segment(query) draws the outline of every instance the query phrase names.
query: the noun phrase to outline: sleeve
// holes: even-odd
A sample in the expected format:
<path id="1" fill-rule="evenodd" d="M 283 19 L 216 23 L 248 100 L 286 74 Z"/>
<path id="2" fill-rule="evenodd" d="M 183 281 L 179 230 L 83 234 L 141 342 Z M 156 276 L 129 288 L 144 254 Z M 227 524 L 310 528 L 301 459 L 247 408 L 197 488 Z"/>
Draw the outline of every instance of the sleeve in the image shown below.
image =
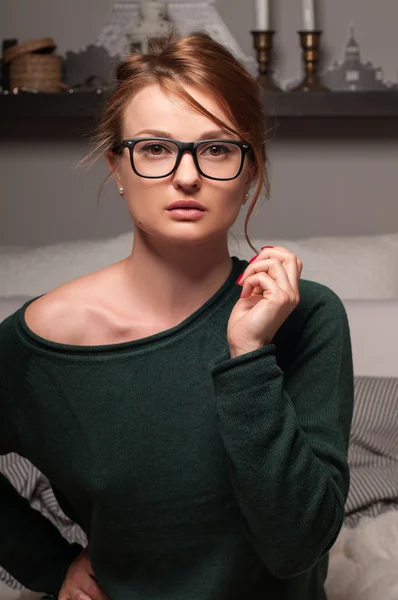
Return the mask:
<path id="1" fill-rule="evenodd" d="M 348 443 L 353 409 L 353 372 L 350 336 L 346 312 L 340 299 L 326 287 L 328 294 L 308 316 L 298 336 L 292 359 L 283 372 L 276 362 L 276 342 L 234 358 L 223 356 L 211 369 L 219 430 L 229 459 L 230 477 L 242 515 L 245 534 L 270 572 L 278 578 L 292 577 L 312 568 L 331 548 L 343 524 L 345 503 L 349 486 L 349 470 L 347 462 Z"/>
<path id="2" fill-rule="evenodd" d="M 74 559 L 83 549 L 79 544 L 70 544 L 53 524 L 38 511 L 32 508 L 28 500 L 20 495 L 4 474 L 0 474 L 0 565 L 25 587 L 33 591 L 44 592 L 57 595 L 63 583 L 67 570 Z M 13 360 L 20 360 L 20 356 L 14 351 L 10 330 L 11 317 L 0 323 L 0 453 L 4 455 L 12 452 L 13 427 L 11 413 L 13 404 L 8 365 Z"/>
<path id="3" fill-rule="evenodd" d="M 31 507 L 29 501 L 21 496 L 11 484 L 5 476 L 0 474 L 0 565 L 25 587 L 33 591 L 50 593 L 57 595 L 63 583 L 67 571 L 71 563 L 81 551 L 82 547 L 78 544 L 69 544 L 56 527 L 38 511 Z"/>

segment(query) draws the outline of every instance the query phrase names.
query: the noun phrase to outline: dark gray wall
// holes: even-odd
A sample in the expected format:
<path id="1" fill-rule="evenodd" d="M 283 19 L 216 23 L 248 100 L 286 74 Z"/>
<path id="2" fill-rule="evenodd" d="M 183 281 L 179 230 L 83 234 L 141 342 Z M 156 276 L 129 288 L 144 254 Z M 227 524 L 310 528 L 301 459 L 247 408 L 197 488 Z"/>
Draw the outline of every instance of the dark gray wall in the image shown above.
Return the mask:
<path id="1" fill-rule="evenodd" d="M 313 124 L 306 122 L 280 131 L 270 145 L 272 195 L 269 203 L 259 206 L 251 219 L 249 233 L 254 239 L 266 236 L 292 238 L 314 235 L 347 235 L 398 231 L 397 185 L 398 181 L 398 126 L 393 136 L 387 123 Z M 101 162 L 89 169 L 75 168 L 78 162 L 89 150 L 88 144 L 73 135 L 63 136 L 43 131 L 27 140 L 0 138 L 0 244 L 21 244 L 36 245 L 74 239 L 88 239 L 114 235 L 131 229 L 129 217 L 113 185 L 107 187 L 97 207 L 97 192 L 107 173 L 105 164 Z M 0 2 L 0 39 L 13 36 L 25 40 L 50 35 L 57 41 L 59 53 L 79 49 L 97 37 L 110 13 L 111 0 L 11 0 Z M 398 37 L 396 33 L 398 6 L 396 0 L 382 0 L 366 3 L 361 0 L 318 0 L 321 26 L 324 30 L 325 65 L 340 58 L 352 23 L 364 58 L 384 68 L 387 79 L 397 82 L 398 60 Z M 296 30 L 300 27 L 300 1 L 275 1 L 274 26 L 277 31 L 276 48 L 278 73 L 284 83 L 296 78 L 301 72 Z M 216 0 L 217 8 L 244 51 L 252 55 L 253 3 L 249 0 Z M 243 218 L 236 223 L 233 232 L 241 236 L 243 229 Z"/>

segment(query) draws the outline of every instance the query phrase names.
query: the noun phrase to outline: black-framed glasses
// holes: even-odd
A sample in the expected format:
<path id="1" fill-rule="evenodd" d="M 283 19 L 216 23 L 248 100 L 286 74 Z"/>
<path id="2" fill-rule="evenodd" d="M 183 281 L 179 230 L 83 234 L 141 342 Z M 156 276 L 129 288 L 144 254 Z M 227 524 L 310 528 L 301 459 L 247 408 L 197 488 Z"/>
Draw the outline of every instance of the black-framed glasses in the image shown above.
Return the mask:
<path id="1" fill-rule="evenodd" d="M 141 177 L 154 179 L 166 177 L 172 174 L 179 166 L 183 153 L 188 151 L 192 154 L 195 165 L 200 174 L 209 179 L 226 181 L 238 177 L 242 170 L 246 154 L 252 150 L 251 145 L 243 141 L 219 139 L 203 140 L 195 142 L 184 142 L 167 138 L 137 138 L 125 139 L 112 150 L 116 153 L 121 155 L 125 147 L 129 149 L 131 166 L 136 174 Z"/>

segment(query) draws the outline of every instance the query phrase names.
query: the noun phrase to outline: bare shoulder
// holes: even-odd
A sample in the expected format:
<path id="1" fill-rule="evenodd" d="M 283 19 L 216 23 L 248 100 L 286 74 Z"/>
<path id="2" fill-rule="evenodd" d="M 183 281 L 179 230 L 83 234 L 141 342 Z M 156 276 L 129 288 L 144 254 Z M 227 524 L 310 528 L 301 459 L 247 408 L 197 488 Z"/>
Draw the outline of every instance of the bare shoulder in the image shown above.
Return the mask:
<path id="1" fill-rule="evenodd" d="M 41 337 L 50 341 L 66 344 L 77 345 L 91 344 L 90 333 L 94 328 L 97 335 L 101 335 L 101 324 L 107 321 L 101 317 L 101 300 L 106 294 L 106 290 L 110 267 L 102 270 L 79 278 L 62 285 L 38 298 L 28 306 L 25 312 L 25 321 L 30 330 Z"/>
<path id="2" fill-rule="evenodd" d="M 49 292 L 37 299 L 26 308 L 25 315 L 25 321 L 29 329 L 41 337 L 54 342 L 80 345 L 82 342 L 84 331 L 87 325 L 84 294 L 82 292 L 81 285 L 73 281 Z"/>
<path id="3" fill-rule="evenodd" d="M 63 289 L 59 288 L 47 293 L 36 300 L 28 306 L 25 312 L 25 321 L 30 330 L 41 337 L 55 342 L 69 344 L 79 344 L 79 332 L 84 324 L 84 320 L 83 311 L 79 310 L 79 306 L 69 294 Z"/>

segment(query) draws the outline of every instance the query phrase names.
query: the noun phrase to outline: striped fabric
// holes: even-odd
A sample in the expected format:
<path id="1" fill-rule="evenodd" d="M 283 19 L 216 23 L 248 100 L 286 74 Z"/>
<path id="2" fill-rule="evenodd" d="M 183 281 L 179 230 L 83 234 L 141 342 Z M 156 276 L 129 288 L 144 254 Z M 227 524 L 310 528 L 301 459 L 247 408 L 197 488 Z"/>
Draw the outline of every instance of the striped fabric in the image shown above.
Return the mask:
<path id="1" fill-rule="evenodd" d="M 30 500 L 31 505 L 36 509 L 43 513 L 61 532 L 69 542 L 77 542 L 86 547 L 87 539 L 84 533 L 79 526 L 71 522 L 62 512 L 54 495 L 47 479 L 27 460 L 14 453 L 3 456 L 0 456 L 0 472 L 6 475 L 9 480 L 21 495 Z M 25 589 L 10 574 L 0 567 L 0 580 L 13 589 Z"/>
<path id="2" fill-rule="evenodd" d="M 346 507 L 346 524 L 354 527 L 363 515 L 375 516 L 391 509 L 398 509 L 398 378 L 390 378 L 355 376 L 355 402 L 349 453 L 348 457 L 351 471 L 351 482 Z M 39 510 L 53 522 L 70 542 L 77 541 L 84 546 L 88 543 L 85 534 L 63 514 L 53 494 L 48 481 L 29 461 L 13 453 L 0 457 L 0 469 L 22 495 L 30 500 L 33 507 Z M 15 589 L 22 588 L 10 575 L 0 568 L 0 580 Z"/>
<path id="3" fill-rule="evenodd" d="M 390 378 L 363 376 L 355 376 L 355 397 L 353 418 L 348 459 L 350 464 L 351 480 L 349 493 L 345 508 L 346 514 L 346 524 L 352 527 L 356 525 L 361 517 L 366 515 L 373 517 L 392 509 L 398 510 L 398 378 Z"/>

